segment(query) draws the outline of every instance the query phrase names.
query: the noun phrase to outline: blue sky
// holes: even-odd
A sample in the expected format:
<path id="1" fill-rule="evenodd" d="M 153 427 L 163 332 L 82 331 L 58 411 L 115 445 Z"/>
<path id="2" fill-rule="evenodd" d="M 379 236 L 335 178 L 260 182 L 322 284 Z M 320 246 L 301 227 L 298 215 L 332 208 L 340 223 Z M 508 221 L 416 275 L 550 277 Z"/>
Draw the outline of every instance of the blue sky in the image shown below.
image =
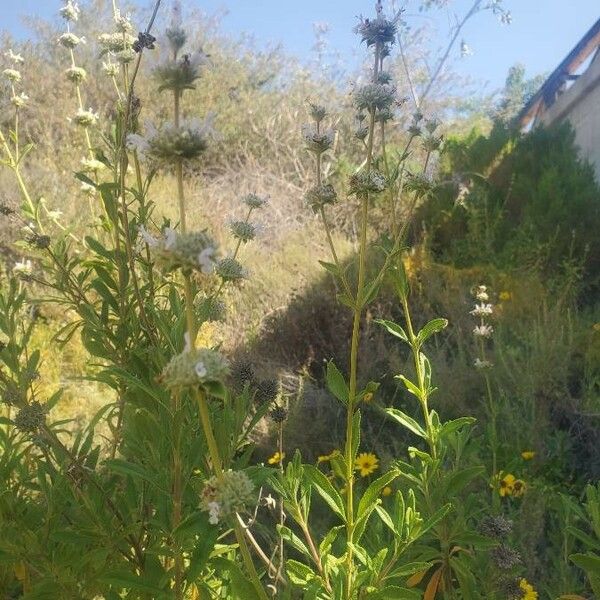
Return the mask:
<path id="1" fill-rule="evenodd" d="M 501 87 L 509 67 L 518 61 L 525 64 L 529 76 L 551 71 L 600 16 L 600 6 L 597 0 L 571 0 L 567 3 L 563 0 L 504 0 L 504 4 L 513 13 L 513 24 L 504 27 L 489 13 L 478 15 L 466 28 L 463 37 L 474 52 L 473 56 L 457 60 L 456 67 L 459 72 L 487 83 L 487 90 Z M 330 49 L 339 51 L 349 56 L 356 55 L 358 41 L 351 31 L 359 13 L 370 14 L 374 0 L 188 0 L 194 5 L 211 14 L 223 12 L 222 29 L 236 36 L 242 33 L 250 34 L 259 46 L 281 42 L 288 51 L 304 60 L 309 59 L 314 41 L 313 22 L 326 22 L 330 29 L 328 36 Z M 3 5 L 3 18 L 1 27 L 21 39 L 29 35 L 20 18 L 24 15 L 51 17 L 62 4 L 61 0 L 0 0 Z M 461 14 L 473 0 L 455 0 L 449 4 L 450 10 L 438 11 L 436 18 L 416 13 L 407 17 L 413 25 L 429 23 L 433 26 L 446 23 L 453 13 Z M 150 5 L 149 0 L 138 0 L 141 5 Z"/>

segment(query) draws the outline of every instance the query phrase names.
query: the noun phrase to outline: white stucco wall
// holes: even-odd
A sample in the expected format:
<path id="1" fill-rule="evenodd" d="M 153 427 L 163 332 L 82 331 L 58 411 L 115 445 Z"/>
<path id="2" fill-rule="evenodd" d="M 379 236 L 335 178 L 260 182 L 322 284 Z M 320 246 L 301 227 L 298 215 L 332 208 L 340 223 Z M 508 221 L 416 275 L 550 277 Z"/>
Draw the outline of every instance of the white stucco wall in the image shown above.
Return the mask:
<path id="1" fill-rule="evenodd" d="M 558 97 L 554 104 L 541 116 L 540 122 L 546 125 L 562 120 L 569 119 L 576 133 L 576 141 L 580 149 L 581 156 L 585 158 L 594 166 L 597 179 L 600 183 L 600 53 L 586 71 L 575 81 L 571 87 Z"/>

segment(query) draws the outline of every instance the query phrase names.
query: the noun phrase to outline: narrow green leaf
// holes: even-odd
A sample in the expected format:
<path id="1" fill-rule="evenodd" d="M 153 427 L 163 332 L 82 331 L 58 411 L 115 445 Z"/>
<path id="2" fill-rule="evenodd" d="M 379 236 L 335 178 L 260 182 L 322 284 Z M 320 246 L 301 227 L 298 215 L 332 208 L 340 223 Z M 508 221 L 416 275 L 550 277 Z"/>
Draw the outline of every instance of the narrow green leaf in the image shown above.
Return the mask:
<path id="1" fill-rule="evenodd" d="M 392 408 L 388 408 L 384 410 L 388 415 L 403 426 L 410 430 L 410 431 L 423 438 L 426 438 L 427 435 L 425 430 L 419 425 L 419 423 L 398 409 Z"/>
<path id="2" fill-rule="evenodd" d="M 327 365 L 326 380 L 329 391 L 346 406 L 348 404 L 349 394 L 349 389 L 344 377 L 335 365 L 333 361 L 329 361 Z"/>
<path id="3" fill-rule="evenodd" d="M 375 322 L 381 325 L 387 329 L 387 331 L 396 337 L 400 338 L 403 341 L 408 344 L 410 343 L 408 336 L 403 328 L 399 325 L 389 320 L 376 319 Z"/>

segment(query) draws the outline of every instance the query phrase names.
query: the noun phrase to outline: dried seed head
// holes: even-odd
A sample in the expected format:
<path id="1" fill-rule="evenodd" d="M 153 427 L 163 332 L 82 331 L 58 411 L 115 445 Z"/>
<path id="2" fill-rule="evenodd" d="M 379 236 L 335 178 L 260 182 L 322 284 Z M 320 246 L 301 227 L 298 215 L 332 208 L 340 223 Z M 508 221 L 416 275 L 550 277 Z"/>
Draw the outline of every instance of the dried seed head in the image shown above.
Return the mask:
<path id="1" fill-rule="evenodd" d="M 32 246 L 38 249 L 47 249 L 50 245 L 51 240 L 49 236 L 45 235 L 41 235 L 36 233 L 32 233 L 27 239 L 27 242 Z"/>
<path id="2" fill-rule="evenodd" d="M 24 433 L 35 433 L 44 425 L 46 418 L 47 411 L 46 407 L 37 401 L 34 401 L 20 408 L 14 419 L 14 424 L 17 429 Z"/>
<path id="3" fill-rule="evenodd" d="M 149 33 L 145 32 L 138 32 L 138 38 L 132 43 L 132 48 L 135 53 L 140 53 L 144 49 L 148 49 L 153 50 L 155 47 L 156 38 Z"/>
<path id="4" fill-rule="evenodd" d="M 498 516 L 488 516 L 482 520 L 479 529 L 485 535 L 497 539 L 502 539 L 507 537 L 511 532 L 513 527 L 513 523 L 514 522 L 500 515 Z"/>
<path id="5" fill-rule="evenodd" d="M 274 379 L 270 379 L 259 382 L 255 390 L 254 399 L 258 405 L 262 405 L 266 403 L 272 403 L 277 398 L 279 391 L 279 387 L 278 382 Z"/>
<path id="6" fill-rule="evenodd" d="M 231 366 L 231 374 L 232 382 L 236 389 L 241 390 L 245 387 L 246 384 L 250 384 L 254 381 L 255 375 L 254 369 L 252 363 L 247 360 L 238 360 Z"/>
<path id="7" fill-rule="evenodd" d="M 197 309 L 198 318 L 200 322 L 213 322 L 224 321 L 226 314 L 226 306 L 224 302 L 215 298 L 205 298 L 198 304 Z"/>
<path id="8" fill-rule="evenodd" d="M 283 423 L 287 418 L 288 413 L 286 409 L 278 405 L 277 405 L 271 410 L 270 415 L 271 419 L 276 423 Z"/>
<path id="9" fill-rule="evenodd" d="M 504 544 L 501 544 L 490 551 L 490 556 L 492 560 L 499 569 L 505 570 L 509 570 L 520 564 L 521 562 L 520 554 L 511 547 Z"/>

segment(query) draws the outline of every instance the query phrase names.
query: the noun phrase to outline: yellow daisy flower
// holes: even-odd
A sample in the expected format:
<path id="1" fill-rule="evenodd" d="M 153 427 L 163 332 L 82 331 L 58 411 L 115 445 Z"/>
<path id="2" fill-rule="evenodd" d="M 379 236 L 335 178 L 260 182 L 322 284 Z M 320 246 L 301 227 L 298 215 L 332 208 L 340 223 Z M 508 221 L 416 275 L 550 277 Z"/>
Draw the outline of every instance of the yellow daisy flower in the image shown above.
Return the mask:
<path id="1" fill-rule="evenodd" d="M 392 489 L 390 486 L 385 486 L 382 491 L 382 496 L 386 497 L 391 495 L 393 490 Z"/>
<path id="2" fill-rule="evenodd" d="M 512 294 L 508 291 L 501 291 L 499 294 L 499 299 L 502 301 L 507 301 L 511 300 L 512 296 Z"/>
<path id="3" fill-rule="evenodd" d="M 520 497 L 521 496 L 525 493 L 526 485 L 524 481 L 519 479 L 514 481 L 512 495 L 516 497 Z"/>
<path id="4" fill-rule="evenodd" d="M 522 578 L 520 581 L 520 587 L 524 594 L 522 597 L 522 600 L 538 600 L 538 593 L 534 589 L 532 585 L 528 583 L 526 579 Z"/>
<path id="5" fill-rule="evenodd" d="M 371 474 L 378 469 L 378 464 L 379 460 L 374 453 L 362 453 L 358 455 L 355 461 L 355 470 L 359 471 L 361 476 L 365 477 Z"/>
<path id="6" fill-rule="evenodd" d="M 503 497 L 508 496 L 513 494 L 514 485 L 516 478 L 511 474 L 507 474 L 500 480 L 499 491 L 500 496 Z"/>
<path id="7" fill-rule="evenodd" d="M 317 461 L 319 464 L 325 462 L 327 462 L 336 457 L 341 455 L 341 453 L 339 449 L 334 449 L 330 454 L 326 455 L 322 455 L 318 456 Z"/>
<path id="8" fill-rule="evenodd" d="M 268 464 L 275 465 L 280 464 L 283 460 L 285 457 L 285 452 L 281 453 L 277 451 L 268 460 Z"/>
<path id="9" fill-rule="evenodd" d="M 535 456 L 535 452 L 533 451 L 528 451 L 530 450 L 526 451 L 522 451 L 521 455 L 524 460 L 530 460 L 534 458 Z"/>

